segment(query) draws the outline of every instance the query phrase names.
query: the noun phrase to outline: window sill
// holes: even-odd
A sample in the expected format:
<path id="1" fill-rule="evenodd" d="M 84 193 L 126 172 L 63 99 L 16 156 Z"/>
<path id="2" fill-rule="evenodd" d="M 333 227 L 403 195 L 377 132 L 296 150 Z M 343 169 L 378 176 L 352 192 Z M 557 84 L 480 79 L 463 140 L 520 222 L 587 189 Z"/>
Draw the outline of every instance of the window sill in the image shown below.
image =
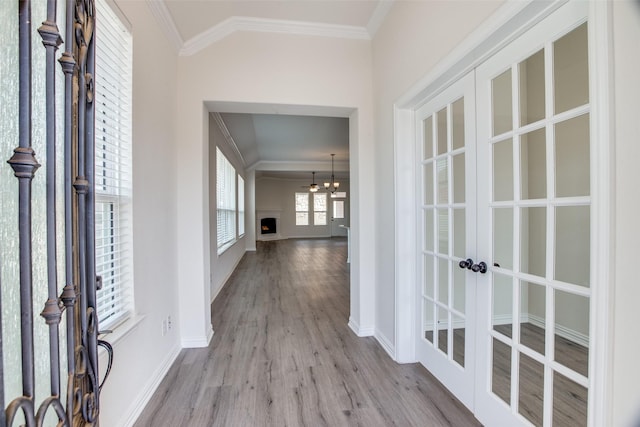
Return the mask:
<path id="1" fill-rule="evenodd" d="M 116 345 L 120 341 L 138 327 L 145 318 L 145 315 L 134 315 L 127 318 L 122 322 L 117 325 L 111 330 L 112 332 L 101 334 L 99 335 L 99 339 L 102 339 L 108 342 L 112 345 Z M 100 347 L 99 351 L 99 355 L 101 355 L 107 351 Z"/>
<path id="2" fill-rule="evenodd" d="M 232 247 L 238 240 L 239 239 L 235 239 L 231 241 L 226 243 L 220 247 L 218 248 L 217 252 L 218 256 L 222 255 L 225 251 Z"/>

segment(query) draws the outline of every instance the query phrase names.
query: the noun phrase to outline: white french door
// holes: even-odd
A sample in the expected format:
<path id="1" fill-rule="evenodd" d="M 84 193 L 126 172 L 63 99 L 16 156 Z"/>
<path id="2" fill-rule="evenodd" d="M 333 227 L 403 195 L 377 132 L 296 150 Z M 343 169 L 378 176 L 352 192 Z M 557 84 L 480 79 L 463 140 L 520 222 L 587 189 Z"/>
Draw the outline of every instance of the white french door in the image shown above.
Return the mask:
<path id="1" fill-rule="evenodd" d="M 419 196 L 419 234 L 423 236 L 419 266 L 421 274 L 417 312 L 418 316 L 416 328 L 419 332 L 416 343 L 418 359 L 441 381 L 447 381 L 447 385 L 466 406 L 473 405 L 475 369 L 475 275 L 468 269 L 460 269 L 458 265 L 476 250 L 475 231 L 476 206 L 475 193 L 475 100 L 474 77 L 471 73 L 447 89 L 417 111 L 416 132 L 419 141 L 416 156 L 420 161 L 422 184 Z"/>
<path id="2" fill-rule="evenodd" d="M 590 375 L 589 368 L 592 282 L 591 159 L 587 10 L 585 2 L 568 2 L 466 76 L 416 111 L 416 131 L 419 143 L 419 227 L 421 239 L 419 270 L 416 351 L 418 360 L 434 373 L 485 425 L 583 426 L 589 424 Z"/>

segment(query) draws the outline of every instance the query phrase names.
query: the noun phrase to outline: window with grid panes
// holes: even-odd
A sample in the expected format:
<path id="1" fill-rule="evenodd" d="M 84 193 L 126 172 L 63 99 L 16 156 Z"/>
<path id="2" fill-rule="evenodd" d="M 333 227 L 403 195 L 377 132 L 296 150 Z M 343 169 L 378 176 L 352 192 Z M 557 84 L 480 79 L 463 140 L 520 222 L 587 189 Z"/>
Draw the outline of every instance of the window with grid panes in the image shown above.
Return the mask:
<path id="1" fill-rule="evenodd" d="M 96 27 L 96 36 L 100 41 L 96 46 L 95 113 L 95 192 L 96 252 L 96 274 L 102 277 L 102 288 L 97 293 L 97 310 L 101 329 L 110 329 L 125 319 L 133 312 L 132 273 L 132 173 L 131 105 L 132 91 L 132 40 L 130 32 L 104 0 L 98 0 L 95 5 L 100 19 L 100 25 Z"/>
<path id="2" fill-rule="evenodd" d="M 305 192 L 306 193 L 295 193 L 295 198 L 296 220 L 296 225 L 309 225 L 309 194 Z"/>
<path id="3" fill-rule="evenodd" d="M 238 203 L 238 237 L 245 235 L 245 219 L 244 196 L 244 179 L 238 174 L 237 181 Z"/>
<path id="4" fill-rule="evenodd" d="M 313 196 L 314 205 L 313 203 L 314 217 L 314 225 L 327 225 L 327 193 L 314 193 Z"/>

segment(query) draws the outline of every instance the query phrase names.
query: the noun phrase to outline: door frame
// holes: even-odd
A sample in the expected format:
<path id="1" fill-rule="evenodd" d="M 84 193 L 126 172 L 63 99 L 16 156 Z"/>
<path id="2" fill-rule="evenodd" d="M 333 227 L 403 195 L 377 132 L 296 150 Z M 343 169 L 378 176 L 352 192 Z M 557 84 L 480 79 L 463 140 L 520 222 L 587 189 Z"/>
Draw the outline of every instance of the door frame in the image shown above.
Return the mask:
<path id="1" fill-rule="evenodd" d="M 415 162 L 415 111 L 421 106 L 567 2 L 563 0 L 550 3 L 534 1 L 522 2 L 508 2 L 458 46 L 400 98 L 394 103 L 394 163 L 395 211 L 395 360 L 400 363 L 412 363 L 416 361 L 415 301 L 419 244 L 417 237 L 416 185 L 418 174 Z M 589 417 L 592 425 L 610 425 L 612 417 L 611 389 L 613 324 L 612 291 L 615 285 L 613 231 L 615 227 L 614 131 L 613 126 L 615 115 L 613 108 L 612 33 L 611 23 L 612 5 L 608 2 L 590 1 L 589 6 L 589 55 L 592 126 L 591 130 L 592 152 L 592 237 L 593 257 L 601 261 L 592 267 L 593 287 L 590 307 L 593 321 L 590 326 L 592 369 Z"/>

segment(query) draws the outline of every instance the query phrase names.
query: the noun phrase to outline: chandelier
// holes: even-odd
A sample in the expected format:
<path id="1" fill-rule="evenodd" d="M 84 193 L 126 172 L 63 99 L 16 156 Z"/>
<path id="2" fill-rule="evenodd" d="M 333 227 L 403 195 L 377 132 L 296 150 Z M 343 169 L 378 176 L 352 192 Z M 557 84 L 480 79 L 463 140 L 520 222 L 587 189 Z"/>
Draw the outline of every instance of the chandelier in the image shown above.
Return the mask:
<path id="1" fill-rule="evenodd" d="M 330 193 L 334 193 L 338 190 L 339 186 L 339 182 L 335 181 L 334 174 L 334 158 L 335 154 L 331 154 L 331 178 L 330 182 L 324 182 L 324 186 L 325 190 L 332 192 Z"/>

